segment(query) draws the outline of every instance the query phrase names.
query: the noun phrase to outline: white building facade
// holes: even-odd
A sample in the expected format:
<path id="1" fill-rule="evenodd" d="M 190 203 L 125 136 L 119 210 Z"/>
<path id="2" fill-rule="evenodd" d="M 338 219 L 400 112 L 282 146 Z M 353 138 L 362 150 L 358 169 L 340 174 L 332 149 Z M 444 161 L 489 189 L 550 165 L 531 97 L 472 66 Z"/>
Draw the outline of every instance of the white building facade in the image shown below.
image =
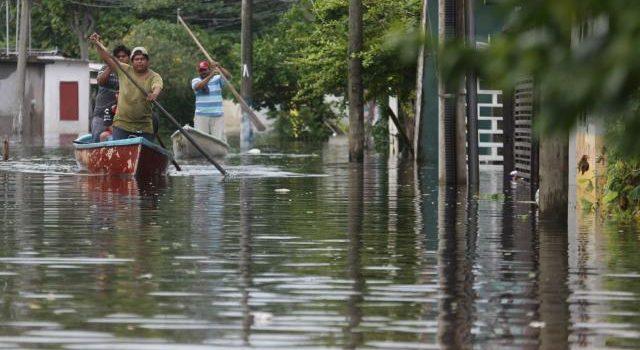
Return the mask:
<path id="1" fill-rule="evenodd" d="M 24 136 L 34 142 L 42 143 L 46 146 L 59 146 L 68 143 L 76 137 L 89 131 L 90 95 L 90 70 L 88 62 L 56 56 L 44 56 L 35 58 L 30 58 L 27 65 L 26 86 L 25 93 L 29 114 L 23 118 L 23 124 Z M 18 109 L 16 62 L 16 56 L 0 57 L 0 137 L 10 136 L 13 117 Z"/>

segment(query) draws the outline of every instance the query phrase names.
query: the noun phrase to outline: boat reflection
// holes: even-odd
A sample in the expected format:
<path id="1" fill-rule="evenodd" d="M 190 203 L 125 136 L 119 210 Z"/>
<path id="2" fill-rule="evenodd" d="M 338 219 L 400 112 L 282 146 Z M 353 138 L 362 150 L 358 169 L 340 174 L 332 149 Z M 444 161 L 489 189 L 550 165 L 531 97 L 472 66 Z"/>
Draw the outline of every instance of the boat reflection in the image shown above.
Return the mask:
<path id="1" fill-rule="evenodd" d="M 133 177 L 107 176 L 88 176 L 84 177 L 79 177 L 78 183 L 85 192 L 90 193 L 94 193 L 99 196 L 102 194 L 114 194 L 145 197 L 152 196 L 156 196 L 162 192 L 167 188 L 169 179 L 165 176 L 159 176 L 140 179 Z"/>

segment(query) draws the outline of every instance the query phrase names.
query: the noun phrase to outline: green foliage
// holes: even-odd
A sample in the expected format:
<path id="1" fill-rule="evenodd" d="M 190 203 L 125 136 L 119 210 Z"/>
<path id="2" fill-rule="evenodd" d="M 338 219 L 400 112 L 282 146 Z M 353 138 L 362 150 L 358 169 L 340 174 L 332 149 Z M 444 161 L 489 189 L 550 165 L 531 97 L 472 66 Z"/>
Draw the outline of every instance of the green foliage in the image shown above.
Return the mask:
<path id="1" fill-rule="evenodd" d="M 326 95 L 345 96 L 347 83 L 348 5 L 347 0 L 330 0 L 316 1 L 302 0 L 288 11 L 272 29 L 264 34 L 256 41 L 254 101 L 258 106 L 269 107 L 279 106 L 283 111 L 310 108 L 320 115 L 326 110 L 319 109 Z M 367 99 L 381 100 L 389 95 L 390 91 L 399 96 L 402 101 L 409 100 L 415 88 L 415 64 L 418 50 L 407 50 L 405 45 L 399 45 L 400 37 L 411 37 L 420 15 L 420 1 L 410 0 L 364 0 L 364 39 L 362 56 Z M 333 114 L 327 113 L 326 118 L 336 118 Z M 284 120 L 284 125 L 292 124 Z"/>
<path id="2" fill-rule="evenodd" d="M 76 21 L 86 15 L 90 16 L 94 23 L 93 30 L 102 34 L 108 45 L 111 41 L 119 42 L 132 25 L 141 22 L 129 8 L 123 7 L 117 7 L 100 10 L 94 7 L 84 6 L 78 3 L 59 0 L 46 0 L 35 2 L 32 11 L 32 47 L 45 49 L 58 48 L 63 55 L 70 57 L 78 57 L 80 53 L 78 36 L 72 31 Z"/>
<path id="3" fill-rule="evenodd" d="M 333 118 L 333 113 L 327 105 L 320 103 L 312 107 L 304 106 L 299 110 L 281 111 L 274 112 L 276 119 L 275 128 L 282 137 L 294 140 L 318 140 L 325 139 L 331 135 L 331 130 L 325 124 L 325 120 Z"/>
<path id="4" fill-rule="evenodd" d="M 388 151 L 389 144 L 388 118 L 380 118 L 380 120 L 375 124 L 372 127 L 371 133 L 373 137 L 376 150 L 377 151 L 382 153 Z"/>
<path id="5" fill-rule="evenodd" d="M 640 65 L 636 64 L 640 53 L 640 46 L 636 44 L 640 38 L 640 3 L 618 0 L 605 1 L 597 0 L 542 0 L 538 1 L 512 0 L 503 2 L 503 8 L 508 24 L 504 33 L 495 37 L 487 48 L 476 51 L 465 48 L 458 42 L 449 43 L 443 50 L 440 59 L 444 75 L 452 79 L 468 69 L 475 69 L 486 79 L 503 88 L 512 88 L 521 77 L 532 77 L 536 83 L 540 102 L 536 122 L 539 131 L 565 131 L 572 127 L 586 112 L 608 121 L 623 120 L 626 126 L 620 135 L 631 147 L 624 149 L 627 154 L 639 153 L 640 145 L 637 134 L 640 130 L 640 120 L 635 96 L 640 82 Z"/>
<path id="6" fill-rule="evenodd" d="M 277 128 L 288 138 L 326 138 L 331 132 L 324 122 L 340 116 L 324 102 L 327 95 L 345 96 L 347 82 L 348 0 L 272 0 L 254 4 L 254 33 L 253 106 L 270 108 L 277 119 Z M 137 0 L 108 7 L 95 7 L 62 0 L 43 0 L 34 5 L 34 47 L 47 48 L 58 47 L 65 56 L 76 57 L 80 54 L 79 38 L 72 28 L 77 14 L 89 14 L 95 21 L 95 30 L 101 34 L 106 45 L 112 47 L 123 42 L 129 46 L 146 46 L 150 51 L 153 69 L 162 75 L 165 82 L 165 90 L 161 96 L 162 103 L 184 123 L 191 120 L 193 109 L 193 99 L 189 81 L 195 75 L 194 64 L 203 58 L 182 27 L 177 25 L 175 15 L 178 9 L 212 55 L 234 74 L 233 82 L 238 83 L 240 78 L 239 55 L 240 3 L 226 0 L 213 0 L 204 2 L 153 0 L 149 1 Z M 362 53 L 366 99 L 384 100 L 389 94 L 397 95 L 402 102 L 403 116 L 411 117 L 415 83 L 415 65 L 418 47 L 415 32 L 420 16 L 421 0 L 364 0 L 364 44 Z M 98 60 L 94 50 L 89 50 L 90 58 Z"/>
<path id="7" fill-rule="evenodd" d="M 621 159 L 614 153 L 610 153 L 609 158 L 609 163 L 607 169 L 607 182 L 603 202 L 608 205 L 609 211 L 617 217 L 638 217 L 640 214 L 640 159 Z"/>

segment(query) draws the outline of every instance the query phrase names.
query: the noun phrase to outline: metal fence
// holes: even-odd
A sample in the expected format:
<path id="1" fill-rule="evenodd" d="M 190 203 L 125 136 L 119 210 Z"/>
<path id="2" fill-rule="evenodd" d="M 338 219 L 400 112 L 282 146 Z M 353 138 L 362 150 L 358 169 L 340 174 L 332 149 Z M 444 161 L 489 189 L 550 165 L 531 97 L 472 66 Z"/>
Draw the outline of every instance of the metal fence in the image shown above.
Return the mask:
<path id="1" fill-rule="evenodd" d="M 483 86 L 483 82 L 478 80 L 478 119 L 479 161 L 483 164 L 502 164 L 503 158 L 503 127 L 502 129 L 503 115 L 502 91 Z"/>

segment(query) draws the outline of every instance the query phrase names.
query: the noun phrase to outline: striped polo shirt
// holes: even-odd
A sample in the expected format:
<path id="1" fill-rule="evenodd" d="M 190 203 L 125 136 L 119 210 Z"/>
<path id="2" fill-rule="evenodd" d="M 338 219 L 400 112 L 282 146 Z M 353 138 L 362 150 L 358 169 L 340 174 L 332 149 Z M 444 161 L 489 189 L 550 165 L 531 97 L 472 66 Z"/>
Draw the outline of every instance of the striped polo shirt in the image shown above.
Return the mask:
<path id="1" fill-rule="evenodd" d="M 223 114 L 223 109 L 221 89 L 223 88 L 224 82 L 219 75 L 215 75 L 208 83 L 209 92 L 201 90 L 195 90 L 196 85 L 204 79 L 197 77 L 192 80 L 191 85 L 195 92 L 195 114 L 199 116 L 216 117 L 221 117 Z"/>

